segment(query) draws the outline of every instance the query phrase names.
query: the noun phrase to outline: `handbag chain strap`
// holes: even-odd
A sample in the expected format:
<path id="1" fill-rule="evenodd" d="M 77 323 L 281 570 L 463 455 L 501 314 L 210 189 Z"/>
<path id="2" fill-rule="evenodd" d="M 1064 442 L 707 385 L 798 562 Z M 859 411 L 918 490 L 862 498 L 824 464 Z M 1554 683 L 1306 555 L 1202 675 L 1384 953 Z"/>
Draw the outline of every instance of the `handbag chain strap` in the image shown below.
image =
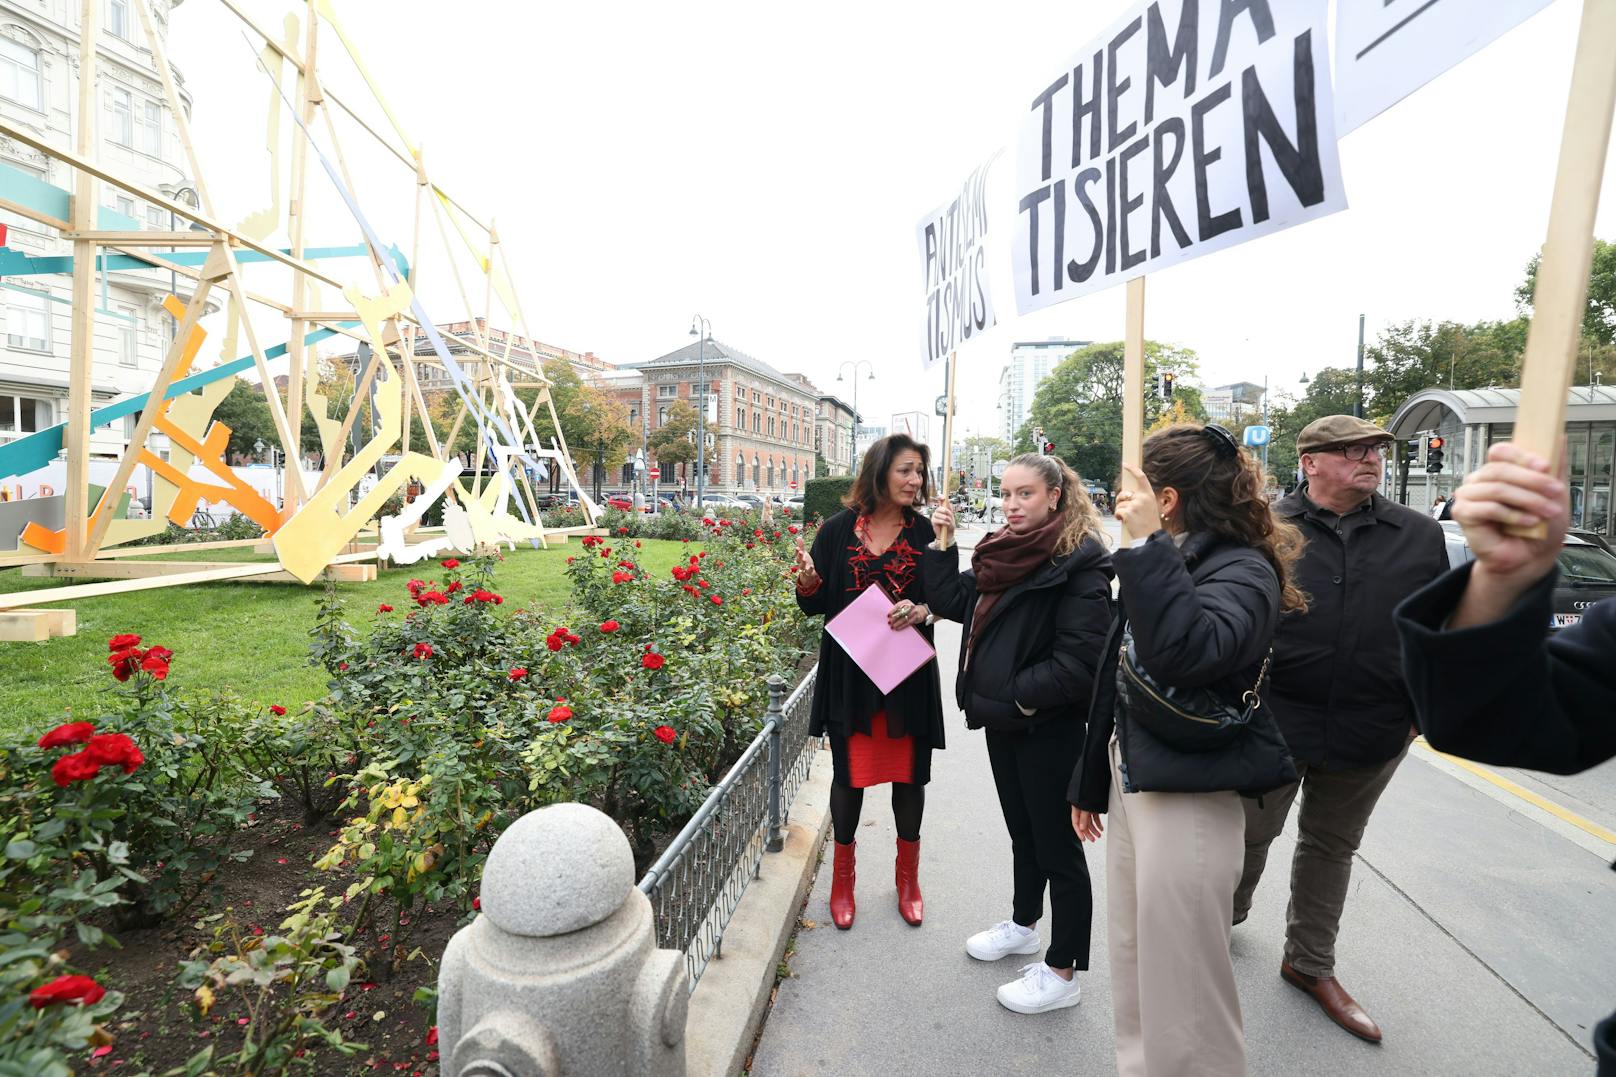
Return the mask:
<path id="1" fill-rule="evenodd" d="M 1260 690 L 1268 673 L 1273 653 L 1272 647 L 1270 647 L 1264 659 L 1256 681 L 1252 689 L 1243 694 L 1242 702 L 1254 709 L 1261 707 L 1262 703 L 1260 695 Z"/>

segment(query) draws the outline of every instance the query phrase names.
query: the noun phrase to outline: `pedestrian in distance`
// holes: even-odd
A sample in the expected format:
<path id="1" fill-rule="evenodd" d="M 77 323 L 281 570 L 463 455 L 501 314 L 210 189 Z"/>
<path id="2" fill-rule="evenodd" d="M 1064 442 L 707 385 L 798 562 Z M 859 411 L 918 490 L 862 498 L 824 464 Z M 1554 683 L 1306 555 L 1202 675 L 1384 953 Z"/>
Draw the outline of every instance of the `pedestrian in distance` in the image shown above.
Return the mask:
<path id="1" fill-rule="evenodd" d="M 1433 504 L 1430 511 L 1430 516 L 1434 519 L 1443 519 L 1448 499 L 1445 495 L 1438 495 Z"/>
<path id="2" fill-rule="evenodd" d="M 1336 1025 L 1369 1042 L 1380 1043 L 1383 1031 L 1335 977 L 1335 947 L 1356 853 L 1376 805 L 1414 739 L 1413 709 L 1404 680 L 1391 615 L 1400 602 L 1448 570 L 1443 529 L 1427 515 L 1385 499 L 1377 491 L 1393 435 L 1374 424 L 1349 415 L 1331 415 L 1308 424 L 1296 438 L 1304 480 L 1294 492 L 1274 504 L 1275 513 L 1299 529 L 1306 542 L 1293 579 L 1308 596 L 1308 609 L 1285 614 L 1275 635 L 1268 701 L 1298 768 L 1298 781 L 1245 803 L 1245 862 L 1232 913 L 1236 924 L 1246 920 L 1273 841 L 1281 832 L 1294 802 L 1300 799 L 1281 978 L 1310 996 Z"/>
<path id="3" fill-rule="evenodd" d="M 1073 826 L 1081 840 L 1097 841 L 1109 825 L 1106 853 L 1109 952 L 1118 1070 L 1123 1077 L 1231 1077 L 1246 1073 L 1242 1018 L 1229 948 L 1233 897 L 1244 857 L 1242 793 L 1256 795 L 1295 779 L 1295 770 L 1260 698 L 1266 660 L 1281 612 L 1306 608 L 1292 577 L 1302 541 L 1294 526 L 1274 516 L 1263 493 L 1267 480 L 1259 463 L 1220 425 L 1175 424 L 1145 439 L 1141 469 L 1125 465 L 1132 486 L 1116 496 L 1116 514 L 1133 542 L 1112 555 L 1119 586 L 1118 608 L 1096 682 L 1084 755 L 1068 790 Z"/>
<path id="4" fill-rule="evenodd" d="M 885 695 L 827 632 L 822 638 L 819 670 L 810 721 L 810 736 L 828 735 L 832 751 L 833 775 L 830 802 L 835 842 L 830 912 L 837 928 L 850 929 L 855 919 L 855 842 L 865 788 L 889 783 L 897 838 L 895 878 L 900 915 L 914 927 L 923 923 L 923 900 L 918 879 L 921 825 L 932 750 L 945 747 L 938 666 L 930 660 Z M 928 447 L 900 433 L 878 440 L 866 450 L 843 510 L 824 521 L 809 552 L 797 538 L 797 602 L 804 613 L 834 618 L 870 586 L 881 585 L 894 600 L 888 623 L 893 630 L 918 629 L 930 642 L 933 622 L 920 569 L 921 551 L 935 538 L 931 523 L 916 510 L 929 501 Z"/>
<path id="5" fill-rule="evenodd" d="M 1616 756 L 1616 600 L 1604 599 L 1586 610 L 1580 623 L 1549 633 L 1558 558 L 1571 512 L 1564 459 L 1557 479 L 1541 456 L 1508 441 L 1490 447 L 1487 462 L 1465 480 L 1454 508 L 1475 560 L 1446 574 L 1404 602 L 1395 615 L 1408 683 L 1423 731 L 1434 749 L 1485 763 L 1572 775 Z M 1594 1028 L 1597 1077 L 1616 1077 L 1616 1016 L 1615 1012 Z M 1609 960 L 1609 933 L 1589 935 L 1587 942 L 1606 951 L 1589 954 L 1592 961 Z M 1536 537 L 1512 534 L 1505 528 L 1532 528 L 1541 523 L 1545 533 Z"/>
<path id="6" fill-rule="evenodd" d="M 1034 1014 L 1077 1005 L 1082 993 L 1075 972 L 1088 971 L 1093 897 L 1082 846 L 1069 826 L 1064 790 L 1081 756 L 1089 698 L 1112 616 L 1110 561 L 1099 517 L 1077 474 L 1057 457 L 1026 453 L 1009 462 L 1001 489 L 1008 523 L 976 544 L 968 571 L 959 571 L 959 548 L 950 542 L 955 522 L 951 507 L 941 503 L 931 518 L 940 539 L 927 550 L 923 563 L 927 595 L 935 615 L 964 625 L 954 693 L 970 728 L 984 728 L 990 763 L 1011 844 L 1013 863 L 1011 917 L 966 939 L 966 953 L 980 961 L 1036 954 L 1043 948 L 1038 928 L 1047 887 L 1052 915 L 1051 943 L 1043 960 L 1024 965 L 1021 976 L 997 989 L 999 1003 L 1017 1013 Z"/>

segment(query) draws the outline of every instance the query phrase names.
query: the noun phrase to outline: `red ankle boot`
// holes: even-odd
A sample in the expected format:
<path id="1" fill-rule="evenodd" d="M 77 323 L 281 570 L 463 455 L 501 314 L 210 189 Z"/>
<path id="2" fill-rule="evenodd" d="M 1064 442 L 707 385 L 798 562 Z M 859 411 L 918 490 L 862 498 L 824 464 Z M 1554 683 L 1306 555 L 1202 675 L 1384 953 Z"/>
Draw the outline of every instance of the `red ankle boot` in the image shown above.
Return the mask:
<path id="1" fill-rule="evenodd" d="M 904 919 L 912 926 L 920 926 L 923 919 L 923 900 L 918 881 L 918 868 L 920 845 L 918 839 L 912 842 L 899 838 L 897 842 L 897 851 L 895 871 L 899 910 Z"/>
<path id="2" fill-rule="evenodd" d="M 845 844 L 834 842 L 833 880 L 830 901 L 831 916 L 836 927 L 845 930 L 851 927 L 855 916 L 855 859 L 856 841 Z"/>

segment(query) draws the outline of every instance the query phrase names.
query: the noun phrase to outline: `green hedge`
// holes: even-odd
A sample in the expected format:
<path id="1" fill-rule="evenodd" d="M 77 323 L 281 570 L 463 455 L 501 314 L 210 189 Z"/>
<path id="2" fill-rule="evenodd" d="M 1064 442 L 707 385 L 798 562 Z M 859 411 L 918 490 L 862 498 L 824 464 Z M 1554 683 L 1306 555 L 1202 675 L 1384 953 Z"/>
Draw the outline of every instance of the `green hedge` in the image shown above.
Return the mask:
<path id="1" fill-rule="evenodd" d="M 853 484 L 853 476 L 840 476 L 808 480 L 805 487 L 803 516 L 806 521 L 827 519 L 843 508 L 842 499 L 850 490 Z"/>

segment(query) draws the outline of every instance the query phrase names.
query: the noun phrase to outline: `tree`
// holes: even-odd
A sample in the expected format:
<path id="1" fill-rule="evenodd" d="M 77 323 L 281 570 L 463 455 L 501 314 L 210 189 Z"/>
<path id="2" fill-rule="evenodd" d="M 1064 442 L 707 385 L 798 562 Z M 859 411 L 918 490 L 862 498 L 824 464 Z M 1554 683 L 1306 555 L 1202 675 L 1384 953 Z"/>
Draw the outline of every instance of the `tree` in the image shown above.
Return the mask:
<path id="1" fill-rule="evenodd" d="M 1198 421 L 1186 408 L 1183 400 L 1175 395 L 1170 407 L 1161 411 L 1155 420 L 1148 428 L 1146 433 L 1152 433 L 1172 425 Z"/>
<path id="2" fill-rule="evenodd" d="M 254 442 L 261 441 L 267 446 L 281 447 L 266 398 L 261 387 L 237 380 L 230 393 L 223 398 L 214 410 L 213 419 L 226 425 L 231 431 L 226 451 L 226 461 L 233 460 L 240 456 L 257 457 Z"/>
<path id="3" fill-rule="evenodd" d="M 1434 386 L 1446 386 L 1456 389 L 1515 386 L 1518 382 L 1528 320 L 1522 318 L 1504 322 L 1482 322 L 1466 326 L 1451 322 L 1409 321 L 1382 329 L 1376 342 L 1366 349 L 1365 414 L 1383 424 L 1415 393 Z"/>
<path id="4" fill-rule="evenodd" d="M 1055 452 L 1086 478 L 1109 483 L 1120 471 L 1121 450 L 1124 342 L 1116 341 L 1089 345 L 1073 353 L 1055 367 L 1037 389 L 1029 420 L 1019 430 L 1013 452 L 1033 451 L 1032 427 L 1043 427 L 1046 440 L 1054 441 Z M 1205 415 L 1199 389 L 1187 383 L 1198 373 L 1198 363 L 1193 350 L 1146 341 L 1144 377 L 1147 385 L 1163 370 L 1179 375 L 1175 395 L 1190 415 L 1198 419 Z M 1146 391 L 1144 423 L 1153 423 L 1161 412 L 1164 402 Z"/>
<path id="5" fill-rule="evenodd" d="M 667 420 L 649 436 L 648 446 L 664 473 L 665 478 L 672 482 L 678 466 L 696 460 L 697 447 L 693 439 L 698 417 L 696 408 L 681 398 L 669 405 Z"/>
<path id="6" fill-rule="evenodd" d="M 1595 238 L 1581 336 L 1597 345 L 1616 345 L 1616 244 Z M 1541 254 L 1537 254 L 1527 265 L 1523 282 L 1515 291 L 1516 305 L 1525 315 L 1532 312 Z"/>
<path id="7" fill-rule="evenodd" d="M 1356 371 L 1331 366 L 1318 371 L 1310 382 L 1306 394 L 1299 402 L 1286 399 L 1270 408 L 1269 470 L 1282 486 L 1289 485 L 1294 477 L 1297 464 L 1296 439 L 1301 430 L 1317 419 L 1333 414 L 1351 414 L 1357 396 Z"/>

